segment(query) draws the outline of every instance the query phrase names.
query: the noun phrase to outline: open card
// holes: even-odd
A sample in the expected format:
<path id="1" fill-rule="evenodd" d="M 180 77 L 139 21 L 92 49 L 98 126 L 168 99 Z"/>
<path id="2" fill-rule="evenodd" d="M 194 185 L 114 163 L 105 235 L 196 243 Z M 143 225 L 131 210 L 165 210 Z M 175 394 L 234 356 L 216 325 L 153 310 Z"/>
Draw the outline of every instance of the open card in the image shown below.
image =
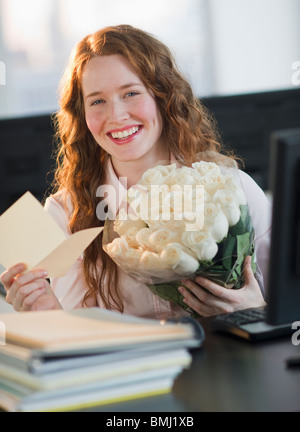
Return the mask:
<path id="1" fill-rule="evenodd" d="M 6 211 L 0 217 L 0 263 L 7 268 L 19 263 L 25 263 L 29 269 L 38 268 L 48 271 L 49 277 L 63 277 L 68 270 L 76 260 L 95 238 L 100 234 L 103 228 L 92 228 L 80 231 L 67 237 L 63 231 L 56 222 L 44 209 L 40 202 L 28 191 Z"/>

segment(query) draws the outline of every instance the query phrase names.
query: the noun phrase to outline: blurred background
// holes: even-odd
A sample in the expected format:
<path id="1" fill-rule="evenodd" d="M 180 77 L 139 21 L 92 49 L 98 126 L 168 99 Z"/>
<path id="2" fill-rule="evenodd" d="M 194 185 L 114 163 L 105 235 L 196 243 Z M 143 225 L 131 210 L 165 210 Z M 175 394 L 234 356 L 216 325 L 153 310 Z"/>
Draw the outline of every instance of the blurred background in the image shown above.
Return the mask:
<path id="1" fill-rule="evenodd" d="M 108 25 L 128 23 L 150 32 L 162 40 L 172 48 L 181 69 L 189 79 L 198 97 L 245 93 L 292 88 L 292 64 L 300 59 L 300 0 L 109 0 L 0 0 L 0 60 L 5 67 L 6 85 L 0 85 L 0 117 L 4 118 L 52 112 L 57 108 L 57 88 L 72 47 L 86 35 Z"/>
<path id="2" fill-rule="evenodd" d="M 0 0 L 0 214 L 29 189 L 41 201 L 47 193 L 53 175 L 54 161 L 52 157 L 53 143 L 53 132 L 50 115 L 58 109 L 58 86 L 73 46 L 86 35 L 108 25 L 131 24 L 149 32 L 163 41 L 172 49 L 181 70 L 189 80 L 195 93 L 216 117 L 224 143 L 243 158 L 246 170 L 265 191 L 269 190 L 270 134 L 275 130 L 300 126 L 300 0 L 77 0 Z"/>

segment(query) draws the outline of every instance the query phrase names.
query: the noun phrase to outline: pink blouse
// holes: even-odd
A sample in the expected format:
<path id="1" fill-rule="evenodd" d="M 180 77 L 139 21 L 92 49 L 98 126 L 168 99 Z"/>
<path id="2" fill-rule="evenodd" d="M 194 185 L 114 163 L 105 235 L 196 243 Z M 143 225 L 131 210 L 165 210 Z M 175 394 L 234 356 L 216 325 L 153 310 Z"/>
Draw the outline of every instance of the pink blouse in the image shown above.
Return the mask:
<path id="1" fill-rule="evenodd" d="M 255 244 L 256 248 L 257 263 L 262 273 L 258 272 L 260 285 L 263 291 L 263 286 L 267 284 L 268 261 L 270 242 L 271 214 L 271 205 L 264 193 L 249 175 L 240 170 L 240 179 L 246 195 L 255 230 L 256 236 Z M 120 290 L 122 295 L 124 306 L 124 313 L 146 318 L 165 319 L 186 314 L 181 308 L 168 301 L 164 300 L 153 294 L 147 286 L 138 282 L 119 269 L 120 273 Z M 82 303 L 87 290 L 87 286 L 84 280 L 82 265 L 82 255 L 69 270 L 65 276 L 51 281 L 52 289 L 59 300 L 63 308 L 67 310 L 84 307 Z M 61 192 L 46 199 L 45 210 L 49 212 L 67 235 L 69 235 L 68 222 L 68 218 L 62 202 Z M 127 192 L 118 179 L 110 162 L 108 168 L 108 173 L 107 184 L 113 186 L 116 191 L 119 191 L 119 200 Z M 88 307 L 97 307 L 105 308 L 99 295 L 96 300 L 89 300 Z"/>

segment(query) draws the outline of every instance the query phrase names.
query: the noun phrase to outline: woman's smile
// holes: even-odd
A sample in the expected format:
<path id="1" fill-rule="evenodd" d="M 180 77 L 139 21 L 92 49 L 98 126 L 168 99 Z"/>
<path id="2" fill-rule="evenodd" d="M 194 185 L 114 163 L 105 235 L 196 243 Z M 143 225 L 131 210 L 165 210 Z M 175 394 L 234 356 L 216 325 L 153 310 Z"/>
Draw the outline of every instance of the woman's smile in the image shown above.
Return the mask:
<path id="1" fill-rule="evenodd" d="M 139 125 L 135 125 L 137 126 L 133 126 L 125 127 L 121 129 L 114 130 L 107 133 L 108 136 L 115 144 L 120 145 L 126 144 L 130 142 L 135 139 L 137 135 L 141 132 L 143 126 Z"/>

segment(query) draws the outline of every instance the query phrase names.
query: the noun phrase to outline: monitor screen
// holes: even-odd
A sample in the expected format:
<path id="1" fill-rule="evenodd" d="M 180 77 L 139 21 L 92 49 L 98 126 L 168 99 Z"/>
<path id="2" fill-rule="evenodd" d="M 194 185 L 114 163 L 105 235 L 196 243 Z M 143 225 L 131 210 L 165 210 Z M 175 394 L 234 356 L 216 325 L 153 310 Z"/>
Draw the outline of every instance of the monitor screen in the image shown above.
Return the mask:
<path id="1" fill-rule="evenodd" d="M 300 320 L 300 128 L 279 131 L 272 134 L 271 141 L 271 158 L 270 187 L 273 194 L 273 213 L 271 247 L 269 271 L 269 282 L 267 298 L 267 322 L 271 324 L 282 324 Z"/>

